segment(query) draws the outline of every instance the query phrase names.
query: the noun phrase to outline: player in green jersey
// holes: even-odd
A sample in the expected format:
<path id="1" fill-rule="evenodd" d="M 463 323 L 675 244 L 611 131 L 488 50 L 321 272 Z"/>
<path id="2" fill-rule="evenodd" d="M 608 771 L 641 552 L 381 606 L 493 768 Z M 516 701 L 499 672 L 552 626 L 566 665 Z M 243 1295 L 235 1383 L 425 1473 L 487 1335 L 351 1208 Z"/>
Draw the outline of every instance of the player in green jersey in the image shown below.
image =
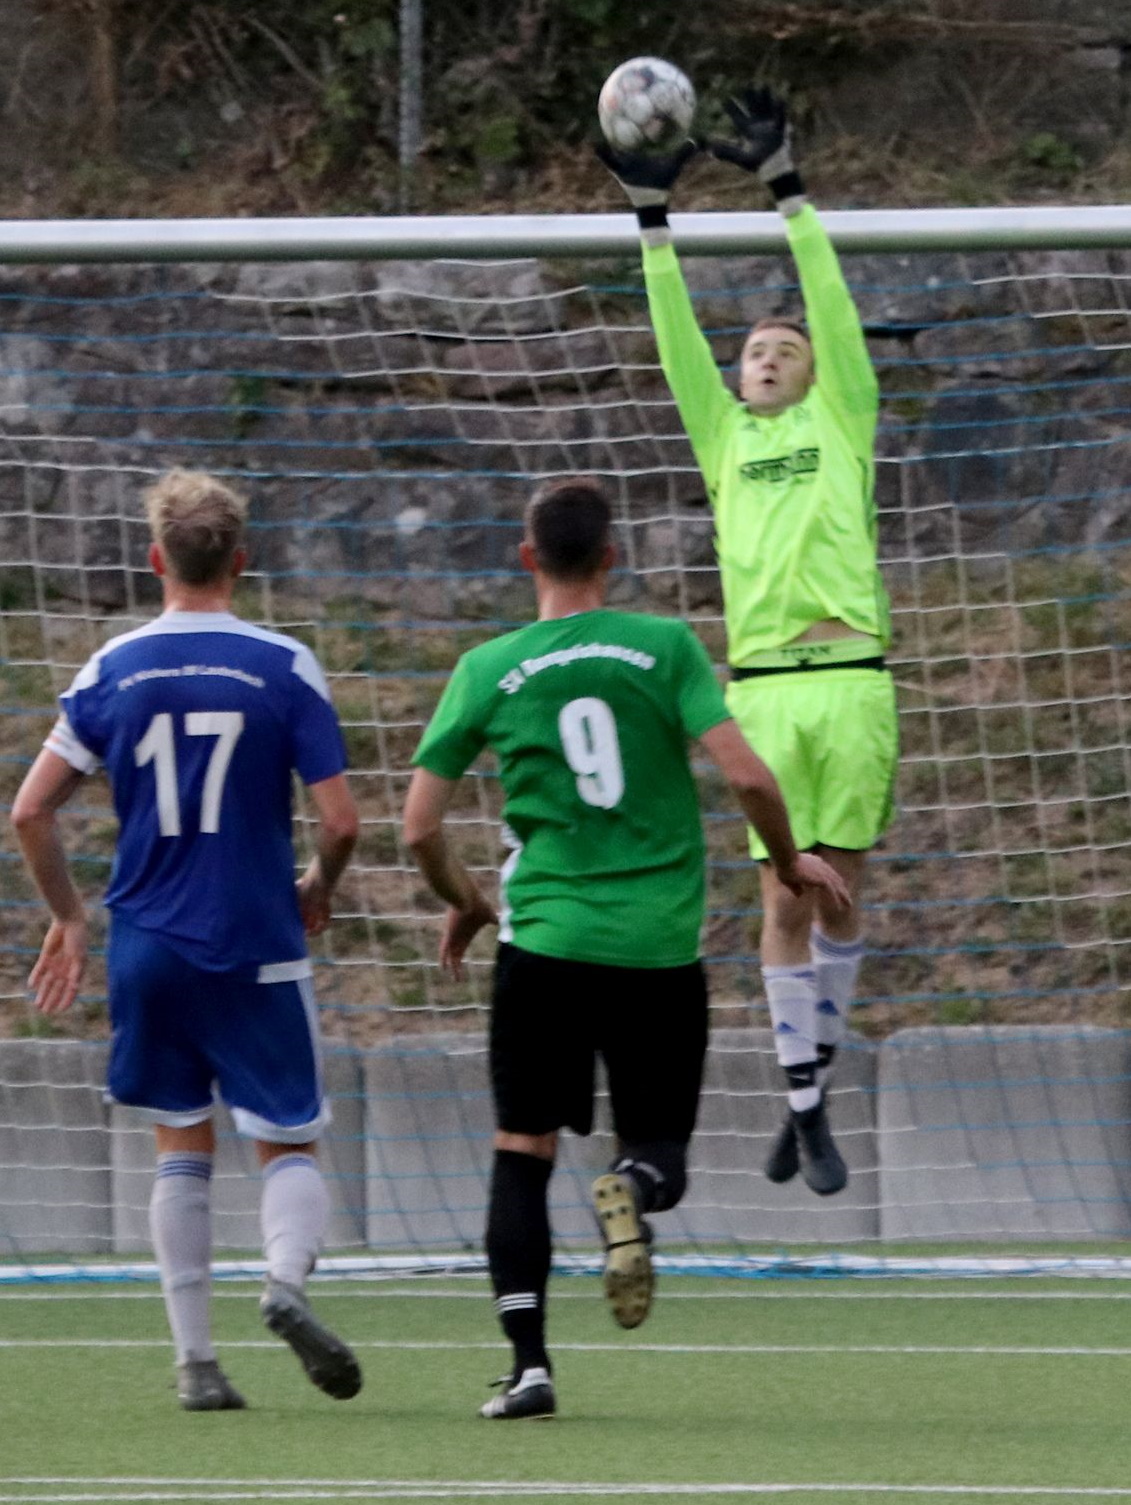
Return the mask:
<path id="1" fill-rule="evenodd" d="M 779 780 L 799 847 L 821 853 L 842 874 L 854 898 L 849 911 L 836 911 L 819 892 L 793 893 L 779 881 L 756 832 L 751 832 L 750 852 L 760 862 L 763 909 L 761 961 L 777 1051 L 788 1085 L 789 1111 L 765 1165 L 771 1181 L 788 1181 L 799 1171 L 820 1195 L 838 1192 L 848 1172 L 829 1130 L 824 1088 L 855 988 L 863 950 L 860 899 L 866 855 L 889 823 L 898 750 L 894 687 L 882 657 L 890 639 L 889 609 L 877 562 L 873 451 L 879 391 L 858 316 L 827 235 L 809 202 L 793 162 L 784 105 L 766 90 L 749 90 L 728 105 L 738 140 L 707 142 L 714 155 L 754 173 L 769 186 L 782 213 L 800 279 L 808 331 L 788 318 L 769 317 L 755 324 L 742 347 L 738 398 L 726 386 L 696 320 L 667 227 L 667 198 L 679 172 L 700 147 L 690 141 L 671 155 L 633 155 L 599 147 L 598 154 L 626 189 L 640 222 L 648 299 L 663 368 L 702 472 L 714 515 L 731 669 L 727 705 Z"/>
<path id="2" fill-rule="evenodd" d="M 778 881 L 791 893 L 821 892 L 834 907 L 849 897 L 840 877 L 818 857 L 798 854 L 775 780 L 731 719 L 706 653 L 686 623 L 604 608 L 606 581 L 614 559 L 610 509 L 598 483 L 582 478 L 545 486 L 528 506 L 520 559 L 534 577 L 539 620 L 462 656 L 419 745 L 404 815 L 405 836 L 429 885 L 450 906 L 441 938 L 440 963 L 458 977 L 473 936 L 498 919 L 499 941 L 492 995 L 490 1058 L 497 1125 L 485 1245 L 500 1318 L 515 1355 L 503 1392 L 481 1408 L 485 1417 L 550 1416 L 555 1406 L 543 1316 L 551 1252 L 547 1192 L 560 1128 L 591 1132 L 595 1055 L 604 1059 L 620 1155 L 592 1190 L 606 1251 L 605 1290 L 615 1320 L 636 1327 L 648 1313 L 653 1285 L 646 1214 L 675 1207 L 686 1187 L 686 1157 L 697 1111 L 707 1032 L 707 992 L 698 950 L 705 902 L 705 850 L 688 746 L 696 738 L 725 776 L 761 838 Z M 443 817 L 459 778 L 485 747 L 497 756 L 510 854 L 502 869 L 500 915 L 447 843 Z"/>

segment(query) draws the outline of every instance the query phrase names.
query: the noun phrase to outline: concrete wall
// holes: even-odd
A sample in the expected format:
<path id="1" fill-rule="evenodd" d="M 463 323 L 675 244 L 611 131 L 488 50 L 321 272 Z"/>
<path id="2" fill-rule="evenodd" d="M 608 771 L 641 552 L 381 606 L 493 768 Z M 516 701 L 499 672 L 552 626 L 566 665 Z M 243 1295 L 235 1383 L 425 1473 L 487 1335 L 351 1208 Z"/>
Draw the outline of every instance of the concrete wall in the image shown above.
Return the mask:
<path id="1" fill-rule="evenodd" d="M 669 1248 L 918 1240 L 1109 1239 L 1131 1234 L 1131 1033 L 1090 1026 L 926 1028 L 899 1031 L 878 1046 L 852 1038 L 842 1052 L 832 1102 L 833 1126 L 852 1172 L 845 1193 L 819 1200 L 799 1182 L 775 1188 L 760 1169 L 783 1110 L 770 1030 L 720 1029 L 714 1033 L 688 1195 L 681 1207 L 656 1219 L 657 1233 Z M 492 1129 L 484 1036 L 449 1033 L 402 1037 L 371 1051 L 332 1050 L 325 1063 L 335 1116 L 323 1150 L 334 1202 L 331 1247 L 480 1249 Z M 136 1253 L 149 1249 L 146 1216 L 153 1161 L 151 1132 L 101 1101 L 105 1045 L 23 1039 L 0 1043 L 0 1249 L 7 1255 Z M 592 1248 L 595 1238 L 587 1197 L 589 1182 L 613 1154 L 606 1100 L 600 1096 L 597 1132 L 587 1141 L 566 1134 L 552 1188 L 552 1214 L 558 1247 Z M 216 1248 L 257 1252 L 259 1183 L 249 1145 L 239 1140 L 222 1110 L 214 1195 Z"/>
<path id="2" fill-rule="evenodd" d="M 880 1231 L 883 1239 L 1053 1239 L 1126 1238 L 1131 1231 L 1131 1037 L 1128 1032 L 1084 1026 L 1002 1027 L 909 1028 L 890 1037 L 879 1051 L 877 1120 L 880 1149 Z"/>
<path id="3" fill-rule="evenodd" d="M 716 1029 L 712 1038 L 702 1107 L 691 1159 L 691 1182 L 685 1203 L 666 1217 L 662 1228 L 666 1237 L 686 1236 L 697 1241 L 723 1245 L 754 1242 L 840 1242 L 876 1239 L 879 1230 L 874 1111 L 875 1051 L 867 1042 L 853 1037 L 841 1051 L 829 1114 L 851 1174 L 846 1191 L 831 1198 L 817 1198 L 799 1178 L 781 1187 L 766 1181 L 761 1168 L 785 1113 L 781 1074 L 774 1053 L 771 1029 Z"/>
<path id="4" fill-rule="evenodd" d="M 367 1108 L 366 1173 L 370 1193 L 367 1232 L 369 1245 L 401 1247 L 416 1241 L 436 1247 L 481 1248 L 493 1125 L 484 1034 L 408 1036 L 366 1055 L 363 1067 Z M 611 1135 L 601 1127 L 587 1142 L 564 1134 L 551 1192 L 552 1217 L 559 1243 L 582 1239 L 591 1246 L 595 1237 L 586 1199 L 589 1182 L 607 1163 L 612 1152 Z"/>
<path id="5" fill-rule="evenodd" d="M 102 1253 L 110 1249 L 111 1147 L 108 1113 L 101 1096 L 108 1047 L 103 1044 L 31 1039 L 0 1041 L 0 1256 L 45 1252 Z"/>

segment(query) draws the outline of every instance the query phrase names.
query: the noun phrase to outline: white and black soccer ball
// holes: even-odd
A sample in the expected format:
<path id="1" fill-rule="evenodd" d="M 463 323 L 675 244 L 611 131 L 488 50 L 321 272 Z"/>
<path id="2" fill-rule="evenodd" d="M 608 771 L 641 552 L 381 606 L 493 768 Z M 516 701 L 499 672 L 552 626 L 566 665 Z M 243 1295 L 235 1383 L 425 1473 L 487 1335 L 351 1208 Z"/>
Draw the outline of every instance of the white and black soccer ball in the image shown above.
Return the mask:
<path id="1" fill-rule="evenodd" d="M 610 146 L 623 151 L 667 150 L 678 144 L 689 132 L 696 104 L 694 90 L 688 78 L 675 66 L 659 58 L 638 57 L 619 65 L 603 84 L 598 100 L 599 125 Z"/>

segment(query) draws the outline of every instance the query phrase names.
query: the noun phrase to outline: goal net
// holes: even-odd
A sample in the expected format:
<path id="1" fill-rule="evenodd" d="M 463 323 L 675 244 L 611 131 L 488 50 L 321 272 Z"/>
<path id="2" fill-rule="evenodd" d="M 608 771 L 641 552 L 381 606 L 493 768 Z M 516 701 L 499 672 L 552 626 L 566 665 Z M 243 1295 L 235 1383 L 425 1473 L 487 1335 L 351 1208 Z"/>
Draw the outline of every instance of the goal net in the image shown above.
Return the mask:
<path id="1" fill-rule="evenodd" d="M 533 596 L 515 558 L 522 507 L 536 481 L 582 471 L 604 477 L 615 497 L 622 559 L 614 602 L 689 619 L 720 664 L 725 654 L 711 524 L 701 481 L 659 371 L 635 254 L 581 258 L 554 244 L 550 220 L 544 259 L 17 265 L 0 268 L 0 753 L 5 810 L 55 716 L 55 698 L 94 648 L 159 610 L 139 495 L 154 475 L 175 465 L 214 470 L 252 497 L 252 565 L 237 598 L 241 614 L 308 641 L 326 667 L 346 735 L 364 831 L 330 931 L 314 951 L 335 1119 L 325 1151 L 336 1202 L 332 1239 L 346 1269 L 477 1257 L 492 1129 L 483 1041 L 491 955 L 480 943 L 463 986 L 442 979 L 435 962 L 441 915 L 408 861 L 397 823 L 415 743 L 459 652 L 530 619 Z M 911 1267 L 1096 1267 L 1131 1229 L 1131 776 L 1127 652 L 1131 631 L 1131 255 L 1119 251 L 923 252 L 844 256 L 883 386 L 878 479 L 882 558 L 893 601 L 903 751 L 899 818 L 874 860 L 867 902 L 868 955 L 831 1111 L 852 1179 L 834 1200 L 767 1183 L 759 1169 L 782 1108 L 756 957 L 757 887 L 736 805 L 708 768 L 700 771 L 711 868 L 706 953 L 713 988 L 714 1040 L 687 1202 L 659 1222 L 663 1246 L 697 1268 L 880 1268 L 895 1248 Z M 125 1268 L 145 1257 L 150 1138 L 100 1099 L 107 1033 L 100 917 L 94 965 L 72 1016 L 49 1023 L 32 1012 L 23 988 L 45 921 L 5 823 L 0 856 L 0 1254 L 10 1272 Z M 687 257 L 685 267 L 720 366 L 730 371 L 752 320 L 799 305 L 792 264 L 780 254 Z M 567 1144 L 553 1193 L 557 1249 L 584 1261 L 594 1244 L 586 1185 L 610 1154 L 608 1132 Z M 95 913 L 113 853 L 114 825 L 103 780 L 91 778 L 64 814 L 66 838 Z M 255 1188 L 243 1145 L 225 1131 L 216 1180 L 216 1240 L 240 1259 L 256 1249 Z M 453 822 L 462 855 L 489 886 L 500 864 L 498 787 L 487 762 L 464 781 Z M 310 831 L 300 797 L 298 846 Z"/>

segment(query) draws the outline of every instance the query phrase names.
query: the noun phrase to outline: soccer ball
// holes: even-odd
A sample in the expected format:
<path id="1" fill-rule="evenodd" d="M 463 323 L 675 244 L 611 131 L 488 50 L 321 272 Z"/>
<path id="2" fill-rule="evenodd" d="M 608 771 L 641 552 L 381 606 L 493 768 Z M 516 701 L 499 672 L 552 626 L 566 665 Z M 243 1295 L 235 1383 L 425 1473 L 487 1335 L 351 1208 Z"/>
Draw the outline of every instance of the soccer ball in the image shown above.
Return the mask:
<path id="1" fill-rule="evenodd" d="M 696 104 L 694 90 L 688 78 L 672 64 L 658 58 L 641 57 L 629 60 L 616 68 L 603 85 L 598 98 L 598 113 L 601 130 L 613 149 L 631 151 L 670 149 L 688 134 Z"/>

